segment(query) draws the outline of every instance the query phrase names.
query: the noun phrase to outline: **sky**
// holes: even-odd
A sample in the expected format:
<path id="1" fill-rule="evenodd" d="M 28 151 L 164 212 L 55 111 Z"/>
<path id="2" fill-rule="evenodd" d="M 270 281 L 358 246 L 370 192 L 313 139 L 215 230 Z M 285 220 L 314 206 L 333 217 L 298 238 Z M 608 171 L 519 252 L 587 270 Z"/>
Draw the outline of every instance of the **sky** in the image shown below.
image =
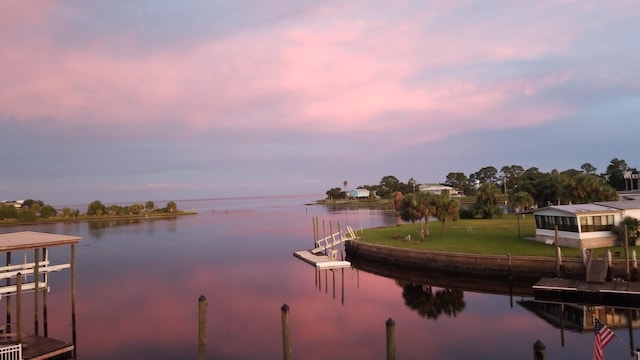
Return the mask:
<path id="1" fill-rule="evenodd" d="M 32 198 L 51 204 L 161 200 L 324 193 L 334 187 L 378 184 L 383 176 L 393 175 L 403 182 L 441 183 L 450 172 L 473 173 L 486 166 L 518 165 L 543 171 L 575 169 L 588 162 L 602 173 L 613 158 L 624 159 L 630 167 L 640 167 L 638 140 L 640 133 L 640 6 L 634 1 L 350 1 L 272 0 L 166 1 L 74 0 L 58 1 L 4 0 L 0 8 L 0 201 Z"/>

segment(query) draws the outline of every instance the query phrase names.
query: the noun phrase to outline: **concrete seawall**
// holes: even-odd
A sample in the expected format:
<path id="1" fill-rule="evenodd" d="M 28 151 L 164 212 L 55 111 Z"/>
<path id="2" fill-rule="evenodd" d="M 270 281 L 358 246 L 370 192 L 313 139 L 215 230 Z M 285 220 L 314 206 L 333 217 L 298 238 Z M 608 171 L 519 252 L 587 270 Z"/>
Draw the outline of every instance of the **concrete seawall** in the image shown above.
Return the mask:
<path id="1" fill-rule="evenodd" d="M 585 268 L 581 259 L 573 258 L 563 258 L 559 274 L 555 257 L 542 257 L 469 254 L 419 250 L 391 247 L 351 240 L 345 243 L 347 259 L 357 266 L 359 261 L 371 262 L 417 270 L 435 270 L 461 274 L 472 274 L 481 276 L 530 277 L 555 277 L 559 275 L 565 278 L 585 279 Z"/>

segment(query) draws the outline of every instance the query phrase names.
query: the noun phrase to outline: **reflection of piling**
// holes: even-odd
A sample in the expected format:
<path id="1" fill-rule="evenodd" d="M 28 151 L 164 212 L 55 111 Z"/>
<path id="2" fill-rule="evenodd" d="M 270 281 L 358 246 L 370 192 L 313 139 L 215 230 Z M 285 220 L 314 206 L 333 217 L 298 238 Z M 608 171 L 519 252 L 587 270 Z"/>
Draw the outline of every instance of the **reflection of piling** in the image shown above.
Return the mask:
<path id="1" fill-rule="evenodd" d="M 393 319 L 389 318 L 386 322 L 386 355 L 387 353 L 386 360 L 396 360 L 396 350 L 395 327 L 395 323 Z"/>
<path id="2" fill-rule="evenodd" d="M 533 347 L 534 355 L 534 360 L 545 360 L 546 354 L 545 355 L 546 347 L 540 340 L 538 340 L 534 343 Z"/>
<path id="3" fill-rule="evenodd" d="M 200 360 L 205 360 L 206 340 L 206 320 L 207 300 L 205 296 L 201 295 L 198 300 L 198 332 L 199 336 L 198 345 L 198 352 Z"/>
<path id="4" fill-rule="evenodd" d="M 286 303 L 281 307 L 282 329 L 283 353 L 283 360 L 291 360 L 292 356 L 291 335 L 290 326 L 289 307 Z"/>

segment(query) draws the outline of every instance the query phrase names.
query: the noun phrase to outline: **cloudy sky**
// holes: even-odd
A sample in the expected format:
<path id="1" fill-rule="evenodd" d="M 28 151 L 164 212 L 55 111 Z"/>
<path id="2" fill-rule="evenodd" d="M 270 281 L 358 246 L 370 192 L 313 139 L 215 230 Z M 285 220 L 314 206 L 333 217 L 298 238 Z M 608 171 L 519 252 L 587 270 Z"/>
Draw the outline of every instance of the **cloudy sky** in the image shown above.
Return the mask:
<path id="1" fill-rule="evenodd" d="M 182 199 L 285 194 L 323 194 L 328 188 L 378 183 L 387 174 L 406 182 L 411 176 L 420 183 L 443 182 L 448 172 L 472 173 L 485 166 L 520 165 L 544 170 L 577 168 L 587 161 L 603 173 L 612 158 L 624 159 L 632 167 L 640 167 L 640 45 L 640 6 L 634 1 L 316 1 L 294 0 L 158 1 L 53 1 L 8 0 L 0 2 L 0 200 L 34 198 L 51 204 Z"/>

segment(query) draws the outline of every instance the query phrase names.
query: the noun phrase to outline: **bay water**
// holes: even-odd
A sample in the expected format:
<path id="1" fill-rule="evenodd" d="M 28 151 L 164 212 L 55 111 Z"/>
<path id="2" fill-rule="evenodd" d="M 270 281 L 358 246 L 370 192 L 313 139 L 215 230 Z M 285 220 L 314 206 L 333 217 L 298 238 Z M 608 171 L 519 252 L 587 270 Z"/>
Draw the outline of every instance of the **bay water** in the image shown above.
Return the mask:
<path id="1" fill-rule="evenodd" d="M 321 195 L 191 200 L 176 201 L 180 209 L 197 211 L 197 215 L 182 216 L 167 220 L 145 220 L 81 222 L 0 227 L 0 233 L 28 230 L 79 236 L 83 238 L 76 248 L 76 335 L 77 358 L 84 360 L 113 359 L 195 359 L 198 355 L 198 299 L 203 295 L 207 301 L 206 359 L 279 359 L 283 358 L 281 308 L 285 303 L 290 307 L 293 359 L 386 359 L 385 324 L 389 318 L 394 320 L 398 359 L 531 359 L 535 341 L 544 342 L 547 359 L 586 359 L 592 357 L 593 335 L 591 329 L 560 327 L 553 317 L 553 310 L 539 313 L 531 297 L 457 290 L 452 288 L 432 288 L 351 268 L 333 271 L 320 271 L 292 256 L 293 252 L 313 247 L 313 218 L 317 217 L 328 235 L 329 223 L 336 232 L 338 221 L 355 229 L 395 225 L 395 218 L 389 210 L 358 208 L 333 208 L 311 204 Z M 72 341 L 69 269 L 50 275 L 48 322 L 50 338 Z M 630 358 L 629 350 L 638 334 L 637 328 L 613 328 L 618 338 L 605 348 L 606 358 Z M 50 259 L 53 264 L 69 261 L 69 248 L 50 248 Z M 623 316 L 627 311 L 610 309 L 611 316 Z M 434 296 L 422 296 L 421 290 Z M 586 310 L 576 305 L 577 312 Z"/>

